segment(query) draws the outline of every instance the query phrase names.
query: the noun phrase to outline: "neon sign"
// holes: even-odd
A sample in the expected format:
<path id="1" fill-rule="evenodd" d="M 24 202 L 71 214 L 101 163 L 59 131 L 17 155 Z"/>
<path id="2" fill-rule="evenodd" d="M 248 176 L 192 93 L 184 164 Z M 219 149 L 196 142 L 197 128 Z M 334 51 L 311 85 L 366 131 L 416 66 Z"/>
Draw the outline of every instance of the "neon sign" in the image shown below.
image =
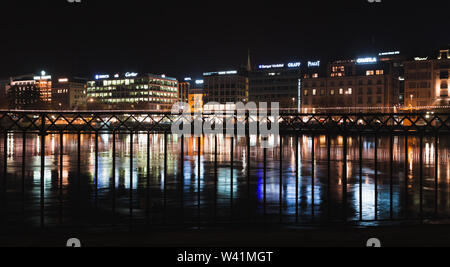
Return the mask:
<path id="1" fill-rule="evenodd" d="M 138 73 L 131 72 L 127 72 L 125 75 L 125 77 L 129 78 L 132 77 L 137 77 L 138 75 Z"/>
<path id="2" fill-rule="evenodd" d="M 301 66 L 301 62 L 294 62 L 292 63 L 288 63 L 288 67 L 291 68 L 299 68 Z"/>
<path id="3" fill-rule="evenodd" d="M 393 52 L 384 52 L 379 54 L 379 56 L 386 56 L 395 55 L 399 55 L 400 53 L 400 51 L 395 51 Z"/>
<path id="4" fill-rule="evenodd" d="M 361 58 L 357 59 L 357 63 L 360 64 L 373 64 L 378 62 L 378 59 L 375 57 L 369 57 L 367 58 Z"/>
<path id="5" fill-rule="evenodd" d="M 46 76 L 36 76 L 35 75 L 34 80 L 38 81 L 39 80 L 51 80 L 52 78 L 52 76 L 48 76 L 50 75 Z"/>
<path id="6" fill-rule="evenodd" d="M 285 66 L 285 64 L 274 64 L 270 65 L 259 65 L 259 69 L 265 69 L 280 68 L 284 68 Z"/>
<path id="7" fill-rule="evenodd" d="M 110 77 L 110 75 L 95 75 L 95 79 L 97 80 L 102 79 L 109 79 Z"/>
<path id="8" fill-rule="evenodd" d="M 219 72 L 212 72 L 204 73 L 204 76 L 221 75 L 233 75 L 238 74 L 238 71 L 223 71 Z"/>
<path id="9" fill-rule="evenodd" d="M 321 61 L 317 61 L 311 62 L 313 61 L 308 61 L 308 68 L 316 67 L 320 67 Z"/>

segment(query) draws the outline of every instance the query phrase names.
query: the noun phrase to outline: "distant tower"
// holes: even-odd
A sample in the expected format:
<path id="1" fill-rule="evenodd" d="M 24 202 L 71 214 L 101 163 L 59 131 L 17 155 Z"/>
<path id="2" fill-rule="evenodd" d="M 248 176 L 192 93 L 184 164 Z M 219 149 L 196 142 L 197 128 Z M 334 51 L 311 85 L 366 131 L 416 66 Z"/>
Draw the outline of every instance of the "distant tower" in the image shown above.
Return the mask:
<path id="1" fill-rule="evenodd" d="M 247 67 L 247 71 L 250 72 L 252 71 L 251 59 L 250 50 L 248 50 L 248 58 Z"/>

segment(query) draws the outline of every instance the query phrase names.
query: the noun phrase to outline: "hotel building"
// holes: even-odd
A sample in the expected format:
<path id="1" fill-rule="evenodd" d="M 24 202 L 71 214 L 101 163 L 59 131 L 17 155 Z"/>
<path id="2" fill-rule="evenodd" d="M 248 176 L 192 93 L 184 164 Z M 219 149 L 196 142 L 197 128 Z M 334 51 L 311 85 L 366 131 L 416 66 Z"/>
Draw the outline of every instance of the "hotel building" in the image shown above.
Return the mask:
<path id="1" fill-rule="evenodd" d="M 449 49 L 440 50 L 438 56 L 433 58 L 424 57 L 426 58 L 417 57 L 412 61 L 405 62 L 405 81 L 406 85 L 405 94 L 405 108 L 426 108 L 432 106 L 449 106 L 450 99 L 448 86 L 449 84 L 450 58 Z"/>
<path id="2" fill-rule="evenodd" d="M 349 111 L 362 112 L 367 110 L 390 111 L 395 107 L 399 107 L 400 100 L 399 96 L 400 86 L 400 67 L 395 61 L 388 57 L 380 56 L 350 60 L 336 61 L 328 64 L 326 74 L 317 74 L 312 77 L 308 77 L 303 80 L 301 94 L 302 112 L 308 112 L 331 111 L 338 111 L 342 110 Z"/>
<path id="3" fill-rule="evenodd" d="M 60 78 L 53 82 L 52 95 L 52 106 L 54 109 L 65 110 L 76 110 L 85 109 L 87 106 L 87 100 L 86 79 L 78 78 Z"/>
<path id="4" fill-rule="evenodd" d="M 32 75 L 24 75 L 10 78 L 9 84 L 6 86 L 7 94 L 9 102 L 9 107 L 15 109 L 34 109 L 45 108 L 50 107 L 51 102 L 52 90 L 52 77 L 47 75 L 43 71 L 40 76 Z"/>
<path id="5" fill-rule="evenodd" d="M 177 79 L 168 77 L 164 75 L 156 75 L 150 74 L 144 75 L 140 75 L 136 73 L 127 73 L 122 76 L 118 74 L 110 77 L 110 75 L 96 75 L 94 80 L 88 81 L 87 86 L 88 101 L 96 101 L 105 104 L 110 109 L 139 109 L 161 111 L 169 111 L 179 98 L 178 87 L 178 83 Z"/>

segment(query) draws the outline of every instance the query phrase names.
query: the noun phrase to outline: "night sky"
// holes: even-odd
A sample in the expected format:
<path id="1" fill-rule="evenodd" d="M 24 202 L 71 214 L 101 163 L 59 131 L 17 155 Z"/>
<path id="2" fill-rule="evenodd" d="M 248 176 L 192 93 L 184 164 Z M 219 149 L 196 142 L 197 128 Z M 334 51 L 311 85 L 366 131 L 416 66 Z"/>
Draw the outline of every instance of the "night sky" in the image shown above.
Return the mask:
<path id="1" fill-rule="evenodd" d="M 138 72 L 165 74 L 179 78 L 187 76 L 198 77 L 204 72 L 235 68 L 246 63 L 249 48 L 254 63 L 280 63 L 297 60 L 326 60 L 368 55 L 384 51 L 400 50 L 415 55 L 426 55 L 432 51 L 450 43 L 449 28 L 450 24 L 449 11 L 450 5 L 448 1 L 413 1 L 385 0 L 380 4 L 371 4 L 366 0 L 351 0 L 243 1 L 137 1 L 128 0 L 118 1 L 84 0 L 81 4 L 69 3 L 65 0 L 46 1 L 42 0 L 1 0 L 0 5 L 0 78 L 29 73 L 38 73 L 43 69 L 54 75 L 71 75 L 87 77 L 97 73 Z"/>

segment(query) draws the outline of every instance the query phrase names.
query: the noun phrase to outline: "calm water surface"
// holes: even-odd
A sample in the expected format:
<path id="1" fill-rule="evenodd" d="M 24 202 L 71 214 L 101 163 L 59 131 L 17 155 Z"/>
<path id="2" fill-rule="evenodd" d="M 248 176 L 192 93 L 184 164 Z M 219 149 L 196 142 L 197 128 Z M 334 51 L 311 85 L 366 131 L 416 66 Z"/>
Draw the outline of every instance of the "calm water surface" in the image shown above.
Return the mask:
<path id="1" fill-rule="evenodd" d="M 348 139 L 348 154 L 347 173 L 348 179 L 347 206 L 344 202 L 343 180 L 344 168 L 343 160 L 344 140 L 339 136 L 331 137 L 330 179 L 328 179 L 328 161 L 327 140 L 325 136 L 299 136 L 297 148 L 296 136 L 283 136 L 282 158 L 280 162 L 280 147 L 275 145 L 267 150 L 267 176 L 264 175 L 264 151 L 256 137 L 251 137 L 250 162 L 248 158 L 246 138 L 227 138 L 219 135 L 216 148 L 214 135 L 200 139 L 200 158 L 198 138 L 185 138 L 183 156 L 179 136 L 168 136 L 166 157 L 164 135 L 134 135 L 132 155 L 129 135 L 117 135 L 116 142 L 115 175 L 113 179 L 113 135 L 99 135 L 98 187 L 95 186 L 95 135 L 81 135 L 81 163 L 78 171 L 77 135 L 64 135 L 62 185 L 60 181 L 60 135 L 46 136 L 44 194 L 43 210 L 41 204 L 41 157 L 40 136 L 28 135 L 26 141 L 26 155 L 22 154 L 22 135 L 12 134 L 8 136 L 7 163 L 7 191 L 2 200 L 3 224 L 10 228 L 40 228 L 43 213 L 45 227 L 78 226 L 85 227 L 134 224 L 139 225 L 181 226 L 195 224 L 206 225 L 228 223 L 269 223 L 310 224 L 342 221 L 344 216 L 351 221 L 366 220 L 398 220 L 420 218 L 420 158 L 419 139 L 411 136 L 406 147 L 404 137 L 394 137 L 394 153 L 393 176 L 391 181 L 390 166 L 389 137 L 380 137 L 378 143 L 378 173 L 376 179 L 375 158 L 375 137 L 363 137 L 362 187 L 360 181 L 359 140 L 353 136 Z M 448 164 L 450 137 L 441 137 L 439 143 L 439 158 L 435 159 L 435 138 L 425 138 L 423 150 L 423 216 L 450 217 L 450 168 Z M 407 182 L 405 178 L 405 147 L 408 148 Z M 435 163 L 438 159 L 438 185 L 435 181 Z M 315 150 L 315 161 L 311 161 L 313 146 Z M 378 199 L 376 203 L 376 180 L 378 185 Z M 214 161 L 217 147 L 217 169 Z M 296 148 L 300 157 L 296 163 Z M 1 154 L 2 169 L 5 160 Z M 146 166 L 149 158 L 150 169 Z"/>

